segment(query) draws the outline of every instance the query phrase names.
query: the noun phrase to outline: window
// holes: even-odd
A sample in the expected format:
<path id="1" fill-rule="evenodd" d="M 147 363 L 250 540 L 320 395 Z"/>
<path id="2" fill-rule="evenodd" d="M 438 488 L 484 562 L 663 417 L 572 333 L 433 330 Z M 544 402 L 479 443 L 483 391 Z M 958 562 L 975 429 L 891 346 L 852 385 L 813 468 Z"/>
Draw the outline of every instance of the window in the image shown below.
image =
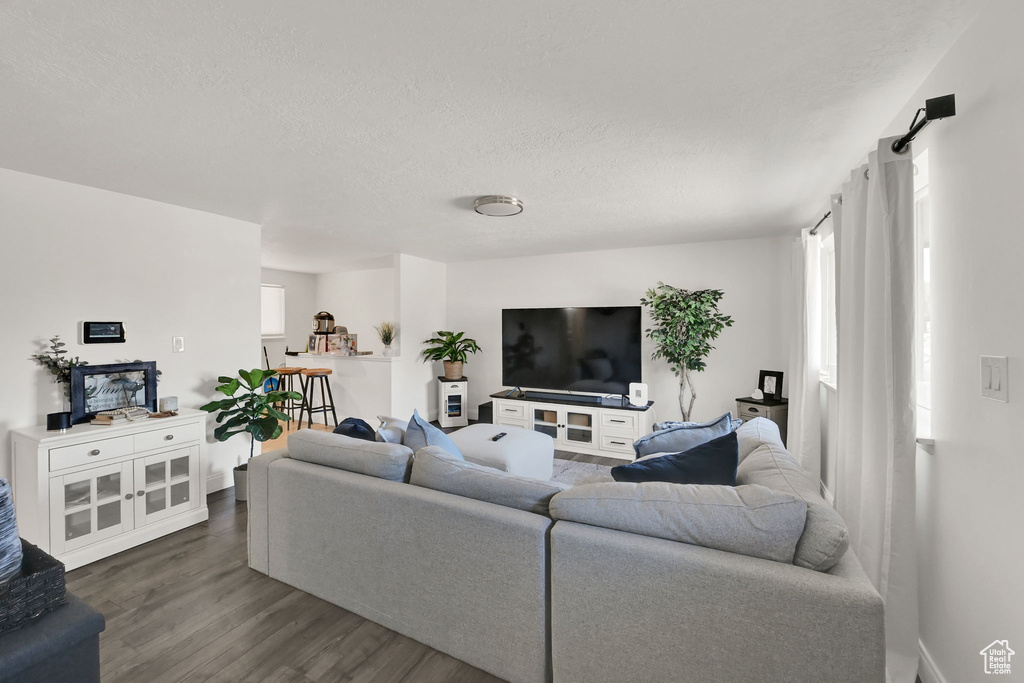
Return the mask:
<path id="1" fill-rule="evenodd" d="M 931 366 L 932 334 L 931 303 L 930 237 L 929 162 L 927 148 L 914 159 L 914 214 L 916 259 L 915 278 L 915 299 L 916 317 L 915 324 L 917 395 L 917 438 L 929 440 L 932 436 Z"/>
<path id="2" fill-rule="evenodd" d="M 830 385 L 835 386 L 837 381 L 837 335 L 836 312 L 836 283 L 834 235 L 830 233 L 820 241 L 820 280 L 821 324 L 820 362 L 821 380 Z"/>
<path id="3" fill-rule="evenodd" d="M 279 285 L 261 284 L 261 336 L 265 338 L 285 338 L 285 288 Z"/>

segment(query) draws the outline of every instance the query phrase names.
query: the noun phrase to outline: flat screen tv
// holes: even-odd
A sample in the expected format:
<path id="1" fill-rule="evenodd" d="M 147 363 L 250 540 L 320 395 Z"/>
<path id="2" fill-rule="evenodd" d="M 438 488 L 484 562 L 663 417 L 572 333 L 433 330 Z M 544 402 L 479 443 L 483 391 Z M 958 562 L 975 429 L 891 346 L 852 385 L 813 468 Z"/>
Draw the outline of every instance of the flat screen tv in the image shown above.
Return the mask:
<path id="1" fill-rule="evenodd" d="M 606 394 L 627 394 L 629 382 L 641 382 L 641 306 L 619 307 L 506 309 L 502 310 L 502 381 L 504 386 Z"/>

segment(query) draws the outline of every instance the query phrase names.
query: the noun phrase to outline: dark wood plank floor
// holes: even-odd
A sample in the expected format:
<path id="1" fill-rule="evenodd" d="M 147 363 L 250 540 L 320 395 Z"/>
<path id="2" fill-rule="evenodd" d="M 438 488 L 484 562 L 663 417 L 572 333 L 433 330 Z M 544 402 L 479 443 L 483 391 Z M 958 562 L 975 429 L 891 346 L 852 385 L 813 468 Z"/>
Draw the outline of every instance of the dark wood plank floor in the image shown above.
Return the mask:
<path id="1" fill-rule="evenodd" d="M 246 506 L 234 501 L 232 488 L 209 496 L 210 520 L 68 573 L 67 588 L 103 613 L 108 623 L 100 642 L 102 679 L 107 683 L 130 681 L 157 683 L 183 681 L 341 681 L 382 683 L 491 682 L 500 680 L 444 654 L 248 568 L 246 556 Z"/>

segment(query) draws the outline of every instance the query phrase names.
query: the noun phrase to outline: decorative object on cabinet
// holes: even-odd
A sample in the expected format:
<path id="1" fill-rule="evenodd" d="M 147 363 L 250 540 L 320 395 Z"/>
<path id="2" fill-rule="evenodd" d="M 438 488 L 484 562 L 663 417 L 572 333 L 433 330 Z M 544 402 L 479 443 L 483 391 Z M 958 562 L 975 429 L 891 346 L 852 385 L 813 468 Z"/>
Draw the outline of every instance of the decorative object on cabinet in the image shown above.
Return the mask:
<path id="1" fill-rule="evenodd" d="M 121 322 L 87 322 L 82 323 L 81 334 L 82 344 L 121 343 L 125 343 L 126 339 L 124 324 Z"/>
<path id="2" fill-rule="evenodd" d="M 54 377 L 54 383 L 62 384 L 65 400 L 71 401 L 71 370 L 76 367 L 88 365 L 87 361 L 81 361 L 79 357 L 66 357 L 68 353 L 65 343 L 61 341 L 60 335 L 56 335 L 49 340 L 51 346 L 44 353 L 34 354 L 30 357 L 48 370 Z"/>
<path id="3" fill-rule="evenodd" d="M 761 370 L 759 374 L 758 388 L 762 393 L 762 398 L 774 401 L 782 398 L 783 378 L 783 371 L 771 371 Z"/>
<path id="4" fill-rule="evenodd" d="M 206 413 L 183 409 L 178 416 L 157 420 L 126 421 L 110 426 L 82 425 L 64 435 L 46 431 L 44 426 L 12 430 L 14 491 L 21 536 L 73 569 L 207 519 L 205 448 Z"/>
<path id="5" fill-rule="evenodd" d="M 64 432 L 72 426 L 72 414 L 66 411 L 47 414 L 47 430 Z"/>
<path id="6" fill-rule="evenodd" d="M 421 352 L 424 362 L 431 361 L 444 361 L 444 379 L 457 380 L 462 378 L 463 366 L 469 354 L 474 354 L 482 350 L 475 340 L 464 336 L 466 332 L 438 331 L 435 337 L 424 341 L 429 346 Z"/>
<path id="7" fill-rule="evenodd" d="M 787 434 L 788 412 L 788 399 L 783 398 L 777 399 L 771 399 L 767 397 L 760 399 L 749 397 L 736 398 L 737 416 L 745 422 L 757 417 L 764 417 L 775 423 L 778 427 L 782 441 L 785 445 Z"/>
<path id="8" fill-rule="evenodd" d="M 442 376 L 437 378 L 439 382 L 439 405 L 438 422 L 442 428 L 457 427 L 463 427 L 468 425 L 468 378 L 464 377 L 454 380 Z"/>
<path id="9" fill-rule="evenodd" d="M 396 355 L 392 345 L 397 338 L 398 332 L 398 324 L 394 322 L 386 321 L 374 327 L 381 342 L 385 346 L 381 354 L 385 357 L 393 357 Z"/>
<path id="10" fill-rule="evenodd" d="M 651 359 L 663 358 L 668 361 L 679 380 L 679 405 L 683 421 L 689 421 L 697 395 L 694 389 L 691 372 L 701 372 L 706 368 L 705 358 L 715 348 L 711 344 L 726 327 L 732 327 L 733 318 L 719 312 L 718 304 L 724 295 L 723 290 L 706 290 L 692 291 L 680 289 L 659 282 L 656 288 L 648 289 L 640 303 L 650 308 L 650 315 L 655 326 L 646 330 L 646 336 L 657 345 Z"/>
<path id="11" fill-rule="evenodd" d="M 122 363 L 92 366 L 77 366 L 71 369 L 71 402 L 72 422 L 76 424 L 93 419 L 97 413 L 125 408 L 143 407 L 152 412 L 156 411 L 157 395 L 157 371 L 155 362 Z"/>
<path id="12" fill-rule="evenodd" d="M 224 394 L 226 398 L 214 401 L 202 406 L 201 410 L 211 413 L 220 411 L 216 419 L 219 424 L 214 431 L 214 437 L 222 442 L 238 434 L 248 433 L 250 437 L 250 459 L 253 455 L 255 442 L 264 442 L 278 437 L 283 431 L 279 420 L 290 421 L 290 416 L 274 407 L 288 400 L 302 400 L 302 394 L 294 391 L 262 391 L 264 380 L 278 374 L 273 370 L 263 370 L 258 368 L 248 371 L 239 368 L 237 378 L 222 376 L 217 379 L 221 384 L 214 389 Z M 236 500 L 247 500 L 247 462 L 233 468 Z M 245 392 L 238 393 L 243 387 Z"/>

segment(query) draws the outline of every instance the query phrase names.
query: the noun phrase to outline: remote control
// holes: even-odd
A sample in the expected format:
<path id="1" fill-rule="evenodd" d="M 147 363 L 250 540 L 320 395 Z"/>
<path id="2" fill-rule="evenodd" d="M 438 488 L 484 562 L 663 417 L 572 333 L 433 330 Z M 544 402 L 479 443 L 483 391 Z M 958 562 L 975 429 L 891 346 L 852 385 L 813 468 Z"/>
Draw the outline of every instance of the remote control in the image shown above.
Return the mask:
<path id="1" fill-rule="evenodd" d="M 507 435 L 505 432 L 502 432 L 492 437 L 491 441 L 497 441 Z"/>

